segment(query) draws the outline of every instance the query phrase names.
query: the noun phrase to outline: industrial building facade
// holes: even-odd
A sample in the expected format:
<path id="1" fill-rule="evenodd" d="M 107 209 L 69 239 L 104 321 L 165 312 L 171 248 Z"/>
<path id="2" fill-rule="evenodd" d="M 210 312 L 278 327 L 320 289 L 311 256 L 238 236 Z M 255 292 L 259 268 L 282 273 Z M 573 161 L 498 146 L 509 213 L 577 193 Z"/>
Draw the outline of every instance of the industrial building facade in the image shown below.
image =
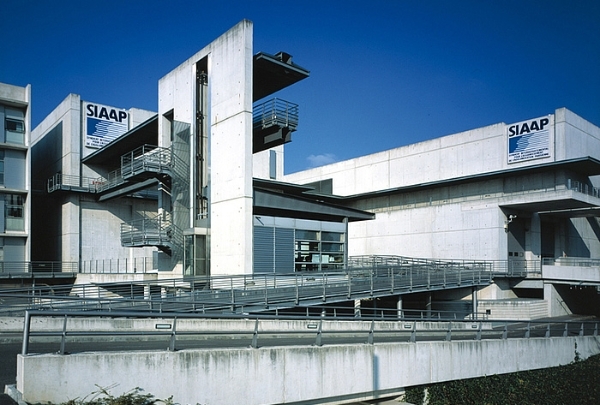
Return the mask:
<path id="1" fill-rule="evenodd" d="M 600 250 L 600 227 L 598 222 L 600 159 L 600 128 L 566 109 L 513 124 L 497 124 L 292 174 L 283 174 L 284 147 L 299 124 L 299 105 L 275 97 L 277 92 L 308 77 L 310 72 L 294 62 L 286 52 L 271 54 L 253 51 L 253 24 L 245 19 L 159 80 L 158 112 L 110 107 L 69 95 L 32 133 L 33 201 L 31 210 L 32 260 L 74 262 L 83 274 L 110 274 L 111 279 L 154 278 L 317 272 L 346 269 L 350 256 L 387 255 L 456 260 L 477 260 L 492 263 L 495 271 L 533 270 L 533 276 L 516 284 L 500 278 L 481 291 L 443 292 L 426 300 L 443 302 L 479 298 L 480 308 L 499 308 L 501 300 L 522 300 L 532 317 L 563 314 L 598 302 Z M 566 291 L 575 285 L 584 290 L 576 296 Z M 28 196 L 25 187 L 14 195 Z"/>

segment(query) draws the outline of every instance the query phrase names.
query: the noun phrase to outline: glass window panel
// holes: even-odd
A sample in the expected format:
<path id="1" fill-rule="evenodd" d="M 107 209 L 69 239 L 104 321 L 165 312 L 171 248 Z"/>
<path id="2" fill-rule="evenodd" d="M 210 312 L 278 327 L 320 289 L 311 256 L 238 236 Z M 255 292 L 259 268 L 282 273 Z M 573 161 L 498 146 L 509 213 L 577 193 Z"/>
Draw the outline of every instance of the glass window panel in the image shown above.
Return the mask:
<path id="1" fill-rule="evenodd" d="M 329 243 L 323 242 L 322 244 L 321 251 L 324 252 L 343 252 L 343 246 L 345 246 L 341 243 Z"/>
<path id="2" fill-rule="evenodd" d="M 319 251 L 319 243 L 317 242 L 300 241 L 296 241 L 296 251 L 305 252 L 315 252 Z"/>
<path id="3" fill-rule="evenodd" d="M 314 241 L 318 240 L 318 232 L 316 231 L 302 230 L 296 230 L 295 232 L 295 236 L 296 240 L 314 240 Z"/>
<path id="4" fill-rule="evenodd" d="M 321 235 L 321 240 L 323 241 L 342 242 L 343 240 L 343 235 L 342 233 L 332 232 L 322 232 Z"/>

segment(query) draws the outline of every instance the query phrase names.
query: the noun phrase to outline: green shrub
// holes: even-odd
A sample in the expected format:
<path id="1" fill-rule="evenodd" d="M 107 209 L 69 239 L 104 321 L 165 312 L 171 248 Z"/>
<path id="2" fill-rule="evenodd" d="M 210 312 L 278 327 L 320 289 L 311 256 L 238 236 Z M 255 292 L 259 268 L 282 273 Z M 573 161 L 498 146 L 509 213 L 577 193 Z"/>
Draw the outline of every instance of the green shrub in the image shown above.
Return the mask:
<path id="1" fill-rule="evenodd" d="M 576 352 L 575 361 L 569 365 L 544 369 L 489 376 L 471 379 L 460 380 L 437 384 L 407 388 L 405 399 L 409 403 L 423 404 L 425 388 L 429 405 L 512 405 L 517 404 L 540 405 L 595 405 L 600 404 L 600 355 L 593 356 L 585 360 L 581 360 Z"/>

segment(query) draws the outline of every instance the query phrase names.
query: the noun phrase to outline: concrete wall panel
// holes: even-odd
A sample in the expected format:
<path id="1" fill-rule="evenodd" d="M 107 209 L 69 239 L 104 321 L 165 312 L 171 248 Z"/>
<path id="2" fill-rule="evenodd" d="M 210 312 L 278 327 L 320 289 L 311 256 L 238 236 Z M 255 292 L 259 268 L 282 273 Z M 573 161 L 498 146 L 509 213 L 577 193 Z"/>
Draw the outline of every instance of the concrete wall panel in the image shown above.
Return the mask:
<path id="1" fill-rule="evenodd" d="M 59 403 L 77 397 L 82 398 L 97 390 L 97 386 L 110 388 L 111 395 L 119 395 L 139 386 L 159 398 L 166 398 L 172 395 L 175 403 L 228 403 L 245 404 L 278 403 L 342 398 L 358 400 L 374 398 L 381 394 L 400 392 L 403 387 L 564 365 L 573 362 L 575 346 L 582 359 L 600 353 L 600 337 L 569 337 L 443 342 L 397 343 L 323 346 L 196 350 L 150 352 L 75 353 L 67 356 L 53 355 L 18 356 L 17 375 L 17 388 L 23 395 L 23 400 L 32 403 L 49 401 Z"/>

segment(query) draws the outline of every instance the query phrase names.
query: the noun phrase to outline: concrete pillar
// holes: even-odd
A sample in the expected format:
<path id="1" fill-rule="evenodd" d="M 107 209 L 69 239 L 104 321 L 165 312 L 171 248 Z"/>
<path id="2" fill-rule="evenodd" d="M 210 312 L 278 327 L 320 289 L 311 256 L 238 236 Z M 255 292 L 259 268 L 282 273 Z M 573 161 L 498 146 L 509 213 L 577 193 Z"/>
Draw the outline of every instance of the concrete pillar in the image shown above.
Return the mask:
<path id="1" fill-rule="evenodd" d="M 404 318 L 403 317 L 403 306 L 402 297 L 400 294 L 397 299 L 397 317 L 400 319 Z"/>
<path id="2" fill-rule="evenodd" d="M 210 193 L 211 251 L 211 275 L 251 274 L 253 261 L 252 226 L 253 191 L 252 178 L 253 163 L 252 146 L 252 125 L 253 31 L 251 21 L 244 20 L 214 42 L 212 52 L 209 57 L 209 80 L 211 111 Z"/>
<path id="3" fill-rule="evenodd" d="M 540 259 L 541 255 L 541 222 L 540 218 L 539 213 L 535 212 L 532 215 L 529 227 L 529 231 L 526 235 L 526 240 L 528 239 L 529 243 L 529 247 L 526 258 L 528 260 L 536 260 Z"/>
<path id="4" fill-rule="evenodd" d="M 146 300 L 150 300 L 151 296 L 150 291 L 150 285 L 146 284 L 145 286 L 144 284 L 144 299 Z"/>
<path id="5" fill-rule="evenodd" d="M 478 288 L 474 287 L 472 289 L 472 305 L 473 315 L 474 319 L 478 319 L 478 313 L 477 315 L 478 309 L 477 289 Z"/>

